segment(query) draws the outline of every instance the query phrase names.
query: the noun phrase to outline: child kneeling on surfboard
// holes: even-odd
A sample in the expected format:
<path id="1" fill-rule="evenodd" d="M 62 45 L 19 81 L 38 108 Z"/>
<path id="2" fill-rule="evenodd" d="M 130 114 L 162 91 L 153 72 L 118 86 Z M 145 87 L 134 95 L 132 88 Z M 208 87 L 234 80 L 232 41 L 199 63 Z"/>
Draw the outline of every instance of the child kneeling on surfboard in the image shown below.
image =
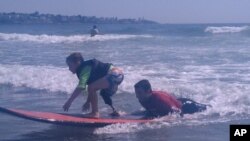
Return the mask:
<path id="1" fill-rule="evenodd" d="M 118 86 L 123 80 L 124 76 L 122 70 L 116 67 L 115 67 L 110 63 L 104 63 L 98 60 L 94 59 L 89 60 L 85 61 L 81 54 L 81 53 L 76 52 L 71 54 L 66 58 L 66 62 L 68 66 L 70 71 L 74 74 L 76 74 L 79 80 L 79 83 L 70 97 L 66 102 L 63 107 L 64 111 L 68 111 L 69 108 L 76 97 L 85 90 L 87 85 L 89 86 L 87 87 L 88 93 L 88 97 L 85 103 L 82 108 L 84 109 L 82 110 L 89 110 L 91 105 L 92 112 L 86 115 L 86 116 L 95 118 L 99 118 L 98 103 L 97 94 L 95 93 L 99 90 L 101 90 L 100 94 L 104 100 L 104 102 L 112 107 L 114 115 L 115 114 L 117 113 L 114 108 L 112 104 L 112 101 L 111 96 L 113 96 L 116 92 L 118 88 Z"/>
<path id="2" fill-rule="evenodd" d="M 151 117 L 155 117 L 167 115 L 174 112 L 180 113 L 182 117 L 184 113 L 185 114 L 192 114 L 192 113 L 204 111 L 208 105 L 198 103 L 190 99 L 186 98 L 178 98 L 178 99 L 171 95 L 166 92 L 160 91 L 153 91 L 151 87 L 151 85 L 148 80 L 145 79 L 138 82 L 134 85 L 136 96 L 138 99 L 141 105 L 146 109 L 147 115 L 147 116 Z"/>

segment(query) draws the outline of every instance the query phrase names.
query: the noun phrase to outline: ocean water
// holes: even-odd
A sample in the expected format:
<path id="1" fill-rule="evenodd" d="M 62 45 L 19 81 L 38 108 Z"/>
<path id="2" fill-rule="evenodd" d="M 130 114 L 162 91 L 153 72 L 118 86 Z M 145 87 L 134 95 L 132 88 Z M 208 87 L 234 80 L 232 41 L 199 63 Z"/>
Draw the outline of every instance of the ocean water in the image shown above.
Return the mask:
<path id="1" fill-rule="evenodd" d="M 149 141 L 153 140 L 162 141 L 229 141 L 229 124 L 250 124 L 250 24 L 156 24 L 152 25 L 114 24 L 97 25 L 102 34 L 91 38 L 88 33 L 92 25 L 87 24 L 27 25 L 12 24 L 12 25 L 0 24 L 0 106 L 3 107 L 52 112 L 63 112 L 62 107 L 77 84 L 77 77 L 69 72 L 64 60 L 71 52 L 81 52 L 86 60 L 94 58 L 107 62 L 111 62 L 116 66 L 121 67 L 125 73 L 125 78 L 119 89 L 118 93 L 113 97 L 115 106 L 125 115 L 135 111 L 142 110 L 134 94 L 133 85 L 141 79 L 149 79 L 152 84 L 153 89 L 167 91 L 178 97 L 187 97 L 201 103 L 209 104 L 213 106 L 203 112 L 191 115 L 187 115 L 182 118 L 175 115 L 168 116 L 157 119 L 162 122 L 143 124 L 115 124 L 100 128 L 86 128 L 57 126 L 25 120 L 0 113 L 0 141 L 81 141 L 106 140 L 129 141 Z M 81 113 L 81 107 L 86 99 L 86 95 L 75 100 L 70 109 L 69 113 Z M 99 108 L 102 115 L 110 113 L 109 107 L 100 99 Z"/>

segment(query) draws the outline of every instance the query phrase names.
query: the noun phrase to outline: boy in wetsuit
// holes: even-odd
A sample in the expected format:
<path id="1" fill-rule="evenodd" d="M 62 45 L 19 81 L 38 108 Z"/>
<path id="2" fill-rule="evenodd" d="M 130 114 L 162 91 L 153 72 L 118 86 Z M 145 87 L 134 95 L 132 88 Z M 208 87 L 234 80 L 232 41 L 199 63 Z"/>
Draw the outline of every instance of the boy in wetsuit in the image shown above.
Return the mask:
<path id="1" fill-rule="evenodd" d="M 89 110 L 91 105 L 92 112 L 86 115 L 86 116 L 96 118 L 100 117 L 99 116 L 98 105 L 98 101 L 96 91 L 101 90 L 100 94 L 104 100 L 104 102 L 112 107 L 114 113 L 116 112 L 114 108 L 113 108 L 111 96 L 115 94 L 118 88 L 118 86 L 123 80 L 124 75 L 123 74 L 122 70 L 116 67 L 109 63 L 104 63 L 98 60 L 94 59 L 89 60 L 85 61 L 81 54 L 82 53 L 75 52 L 77 53 L 73 53 L 66 58 L 66 62 L 68 66 L 70 71 L 74 74 L 76 74 L 79 80 L 79 83 L 70 97 L 66 102 L 63 107 L 64 111 L 68 111 L 69 108 L 76 97 L 85 90 L 87 85 L 88 97 L 84 105 L 83 106 L 83 110 Z"/>
<path id="2" fill-rule="evenodd" d="M 196 112 L 200 112 L 206 110 L 207 105 L 201 104 L 189 99 L 185 98 L 181 98 L 177 99 L 173 96 L 167 93 L 168 92 L 156 91 L 152 91 L 151 85 L 148 80 L 141 80 L 134 85 L 136 96 L 138 99 L 141 105 L 146 109 L 147 115 L 147 116 L 154 117 L 162 116 L 167 115 L 174 112 L 180 113 L 181 115 L 186 114 L 191 114 Z"/>

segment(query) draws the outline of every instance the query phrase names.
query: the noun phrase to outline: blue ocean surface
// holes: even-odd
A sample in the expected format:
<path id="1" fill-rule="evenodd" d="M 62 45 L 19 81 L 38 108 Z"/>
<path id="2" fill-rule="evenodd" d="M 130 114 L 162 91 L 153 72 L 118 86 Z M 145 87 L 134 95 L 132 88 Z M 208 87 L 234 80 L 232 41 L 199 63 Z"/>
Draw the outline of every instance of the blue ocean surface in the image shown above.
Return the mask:
<path id="1" fill-rule="evenodd" d="M 152 84 L 153 89 L 167 91 L 178 97 L 190 98 L 198 102 L 211 105 L 206 111 L 182 117 L 175 115 L 167 116 L 157 119 L 162 122 L 143 124 L 116 124 L 98 128 L 89 128 L 58 126 L 26 120 L 0 113 L 0 141 L 82 141 L 105 140 L 128 141 L 149 141 L 153 140 L 160 141 L 229 141 L 229 124 L 250 124 L 250 24 L 103 24 L 97 25 L 102 34 L 90 38 L 89 31 L 92 25 L 84 24 L 0 24 L 0 106 L 4 107 L 49 112 L 63 112 L 62 107 L 78 83 L 77 77 L 70 72 L 65 63 L 65 59 L 71 52 L 81 52 L 86 60 L 94 58 L 111 63 L 123 69 L 125 73 L 125 78 L 119 89 L 117 94 L 113 96 L 115 107 L 125 115 L 142 109 L 134 93 L 133 86 L 136 82 L 142 79 L 148 79 Z M 81 113 L 81 108 L 86 99 L 86 94 L 77 99 L 71 106 L 69 113 Z M 112 111 L 99 96 L 99 108 L 102 115 L 106 115 Z"/>

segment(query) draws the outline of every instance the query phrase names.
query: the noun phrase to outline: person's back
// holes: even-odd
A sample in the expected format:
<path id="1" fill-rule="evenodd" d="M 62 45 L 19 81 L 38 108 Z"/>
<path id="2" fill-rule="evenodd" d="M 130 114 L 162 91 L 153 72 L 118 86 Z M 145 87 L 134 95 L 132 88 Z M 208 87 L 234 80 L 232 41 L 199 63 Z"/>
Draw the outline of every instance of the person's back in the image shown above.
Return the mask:
<path id="1" fill-rule="evenodd" d="M 198 103 L 190 99 L 186 98 L 176 98 L 170 94 L 166 92 L 160 91 L 152 91 L 151 86 L 151 85 L 148 80 L 142 80 L 140 81 L 134 85 L 136 95 L 140 103 L 146 110 L 149 114 L 148 116 L 152 116 L 154 117 L 167 115 L 171 113 L 176 112 L 181 114 L 181 116 L 184 114 L 192 114 L 198 112 L 200 112 L 206 110 L 207 106 L 208 105 Z"/>
<path id="2" fill-rule="evenodd" d="M 180 111 L 181 106 L 180 102 L 175 99 L 174 97 L 169 94 L 165 92 L 159 91 L 152 91 L 152 94 L 147 100 L 143 101 L 139 101 L 144 108 L 148 111 L 150 115 L 155 116 L 162 116 L 167 115 L 174 112 Z"/>
<path id="3" fill-rule="evenodd" d="M 180 112 L 181 104 L 180 102 L 176 100 L 176 98 L 169 94 L 165 92 L 159 91 L 152 91 L 151 86 L 148 80 L 141 80 L 134 86 L 135 88 L 135 92 L 138 99 L 141 104 L 146 110 L 148 112 L 149 116 L 163 116 L 169 114 L 173 112 L 178 111 Z"/>

